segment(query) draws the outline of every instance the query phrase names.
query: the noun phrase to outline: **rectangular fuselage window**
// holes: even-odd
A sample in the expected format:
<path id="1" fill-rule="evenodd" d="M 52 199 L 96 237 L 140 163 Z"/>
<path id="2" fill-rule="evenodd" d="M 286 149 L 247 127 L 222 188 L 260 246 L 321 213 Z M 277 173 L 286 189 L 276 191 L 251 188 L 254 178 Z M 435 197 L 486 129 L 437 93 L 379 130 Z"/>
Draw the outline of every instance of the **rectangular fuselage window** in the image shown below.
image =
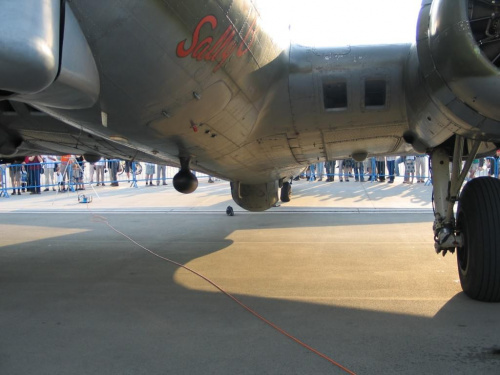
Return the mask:
<path id="1" fill-rule="evenodd" d="M 386 80 L 365 80 L 365 108 L 376 107 L 382 107 L 386 105 Z"/>
<path id="2" fill-rule="evenodd" d="M 341 81 L 337 82 L 323 83 L 323 89 L 324 105 L 325 109 L 346 109 L 348 104 L 347 101 L 347 87 L 346 82 Z"/>

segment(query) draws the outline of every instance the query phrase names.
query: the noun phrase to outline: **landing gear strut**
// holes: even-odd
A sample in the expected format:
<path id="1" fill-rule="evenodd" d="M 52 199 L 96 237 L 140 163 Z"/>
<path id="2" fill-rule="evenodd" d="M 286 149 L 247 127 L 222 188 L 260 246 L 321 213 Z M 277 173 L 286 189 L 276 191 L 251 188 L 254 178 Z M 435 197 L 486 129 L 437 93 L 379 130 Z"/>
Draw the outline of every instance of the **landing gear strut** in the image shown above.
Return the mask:
<path id="1" fill-rule="evenodd" d="M 292 193 L 292 187 L 290 182 L 283 182 L 283 184 L 281 188 L 280 200 L 283 202 L 290 202 Z"/>
<path id="2" fill-rule="evenodd" d="M 500 181 L 489 177 L 477 178 L 467 183 L 460 195 L 460 189 L 479 148 L 480 141 L 474 141 L 464 166 L 461 172 L 464 143 L 464 138 L 456 136 L 453 159 L 451 180 L 449 170 L 449 156 L 445 149 L 437 148 L 431 154 L 433 181 L 434 211 L 435 219 L 433 226 L 436 252 L 445 255 L 448 251 L 454 253 L 457 249 L 457 257 L 458 267 L 462 289 L 470 298 L 482 301 L 496 302 L 500 301 Z M 454 204 L 459 201 L 456 221 L 453 211 Z"/>

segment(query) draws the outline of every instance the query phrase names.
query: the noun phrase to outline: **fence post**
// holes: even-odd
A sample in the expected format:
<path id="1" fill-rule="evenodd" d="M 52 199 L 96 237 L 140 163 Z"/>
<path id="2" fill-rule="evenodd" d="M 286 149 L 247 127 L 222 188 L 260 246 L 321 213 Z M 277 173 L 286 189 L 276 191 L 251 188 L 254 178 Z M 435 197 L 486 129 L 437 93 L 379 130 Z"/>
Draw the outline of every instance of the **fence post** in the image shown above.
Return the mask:
<path id="1" fill-rule="evenodd" d="M 424 186 L 428 186 L 433 184 L 432 179 L 432 166 L 430 154 L 429 153 L 428 162 L 428 166 L 427 179 L 424 184 Z"/>
<path id="2" fill-rule="evenodd" d="M 372 183 L 376 181 L 377 177 L 376 168 L 376 161 L 375 157 L 371 157 L 371 173 L 370 178 Z M 339 173 L 341 173 L 340 171 Z"/>
<path id="3" fill-rule="evenodd" d="M 136 176 L 136 162 L 134 161 L 133 160 L 131 164 L 132 172 L 132 180 L 131 187 L 138 188 Z"/>
<path id="4" fill-rule="evenodd" d="M 0 188 L 0 197 L 2 196 L 6 198 L 9 198 L 10 196 L 8 193 L 7 187 L 6 172 L 6 168 L 0 166 L 0 171 L 2 179 L 1 185 Z"/>

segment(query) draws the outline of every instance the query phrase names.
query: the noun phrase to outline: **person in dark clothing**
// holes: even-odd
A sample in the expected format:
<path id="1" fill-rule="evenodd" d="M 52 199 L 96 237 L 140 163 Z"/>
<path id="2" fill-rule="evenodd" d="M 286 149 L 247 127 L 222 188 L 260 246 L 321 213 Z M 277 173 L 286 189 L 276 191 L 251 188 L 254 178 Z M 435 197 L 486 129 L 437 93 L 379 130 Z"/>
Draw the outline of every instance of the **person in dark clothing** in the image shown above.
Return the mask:
<path id="1" fill-rule="evenodd" d="M 117 178 L 119 160 L 115 159 L 111 159 L 113 160 L 108 160 L 108 168 L 110 172 L 111 186 L 119 186 L 118 181 L 118 176 Z"/>
<path id="2" fill-rule="evenodd" d="M 384 182 L 385 180 L 385 157 L 377 157 L 376 160 L 378 180 L 380 182 Z"/>
<path id="3" fill-rule="evenodd" d="M 24 161 L 27 167 L 28 177 L 29 181 L 29 185 L 31 186 L 31 194 L 41 194 L 40 183 L 40 178 L 42 167 L 40 163 L 42 163 L 43 159 L 41 155 L 36 155 L 34 156 L 27 156 Z"/>
<path id="4" fill-rule="evenodd" d="M 326 161 L 325 165 L 327 176 L 327 182 L 333 182 L 334 180 L 334 176 L 335 172 L 336 160 Z"/>

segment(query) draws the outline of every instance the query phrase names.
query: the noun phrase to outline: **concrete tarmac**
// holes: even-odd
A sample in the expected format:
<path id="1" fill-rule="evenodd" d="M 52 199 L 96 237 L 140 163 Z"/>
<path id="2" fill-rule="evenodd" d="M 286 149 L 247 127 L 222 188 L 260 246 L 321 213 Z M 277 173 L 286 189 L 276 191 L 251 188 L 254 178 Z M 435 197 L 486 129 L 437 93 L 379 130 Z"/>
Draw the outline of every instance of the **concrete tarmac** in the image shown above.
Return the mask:
<path id="1" fill-rule="evenodd" d="M 474 302 L 461 293 L 454 255 L 438 256 L 433 251 L 430 187 L 418 185 L 305 182 L 294 183 L 294 200 L 264 213 L 245 213 L 232 203 L 226 182 L 211 184 L 201 181 L 199 190 L 189 197 L 173 192 L 172 186 L 130 188 L 123 183 L 117 188 L 106 187 L 83 193 L 93 198 L 92 204 L 78 204 L 77 193 L 59 194 L 51 192 L 0 199 L 0 374 L 340 374 L 347 373 L 274 330 L 202 279 L 158 256 L 176 261 L 205 275 L 269 320 L 356 374 L 499 374 L 500 362 L 500 305 Z M 236 209 L 235 217 L 225 216 L 227 204 Z"/>

